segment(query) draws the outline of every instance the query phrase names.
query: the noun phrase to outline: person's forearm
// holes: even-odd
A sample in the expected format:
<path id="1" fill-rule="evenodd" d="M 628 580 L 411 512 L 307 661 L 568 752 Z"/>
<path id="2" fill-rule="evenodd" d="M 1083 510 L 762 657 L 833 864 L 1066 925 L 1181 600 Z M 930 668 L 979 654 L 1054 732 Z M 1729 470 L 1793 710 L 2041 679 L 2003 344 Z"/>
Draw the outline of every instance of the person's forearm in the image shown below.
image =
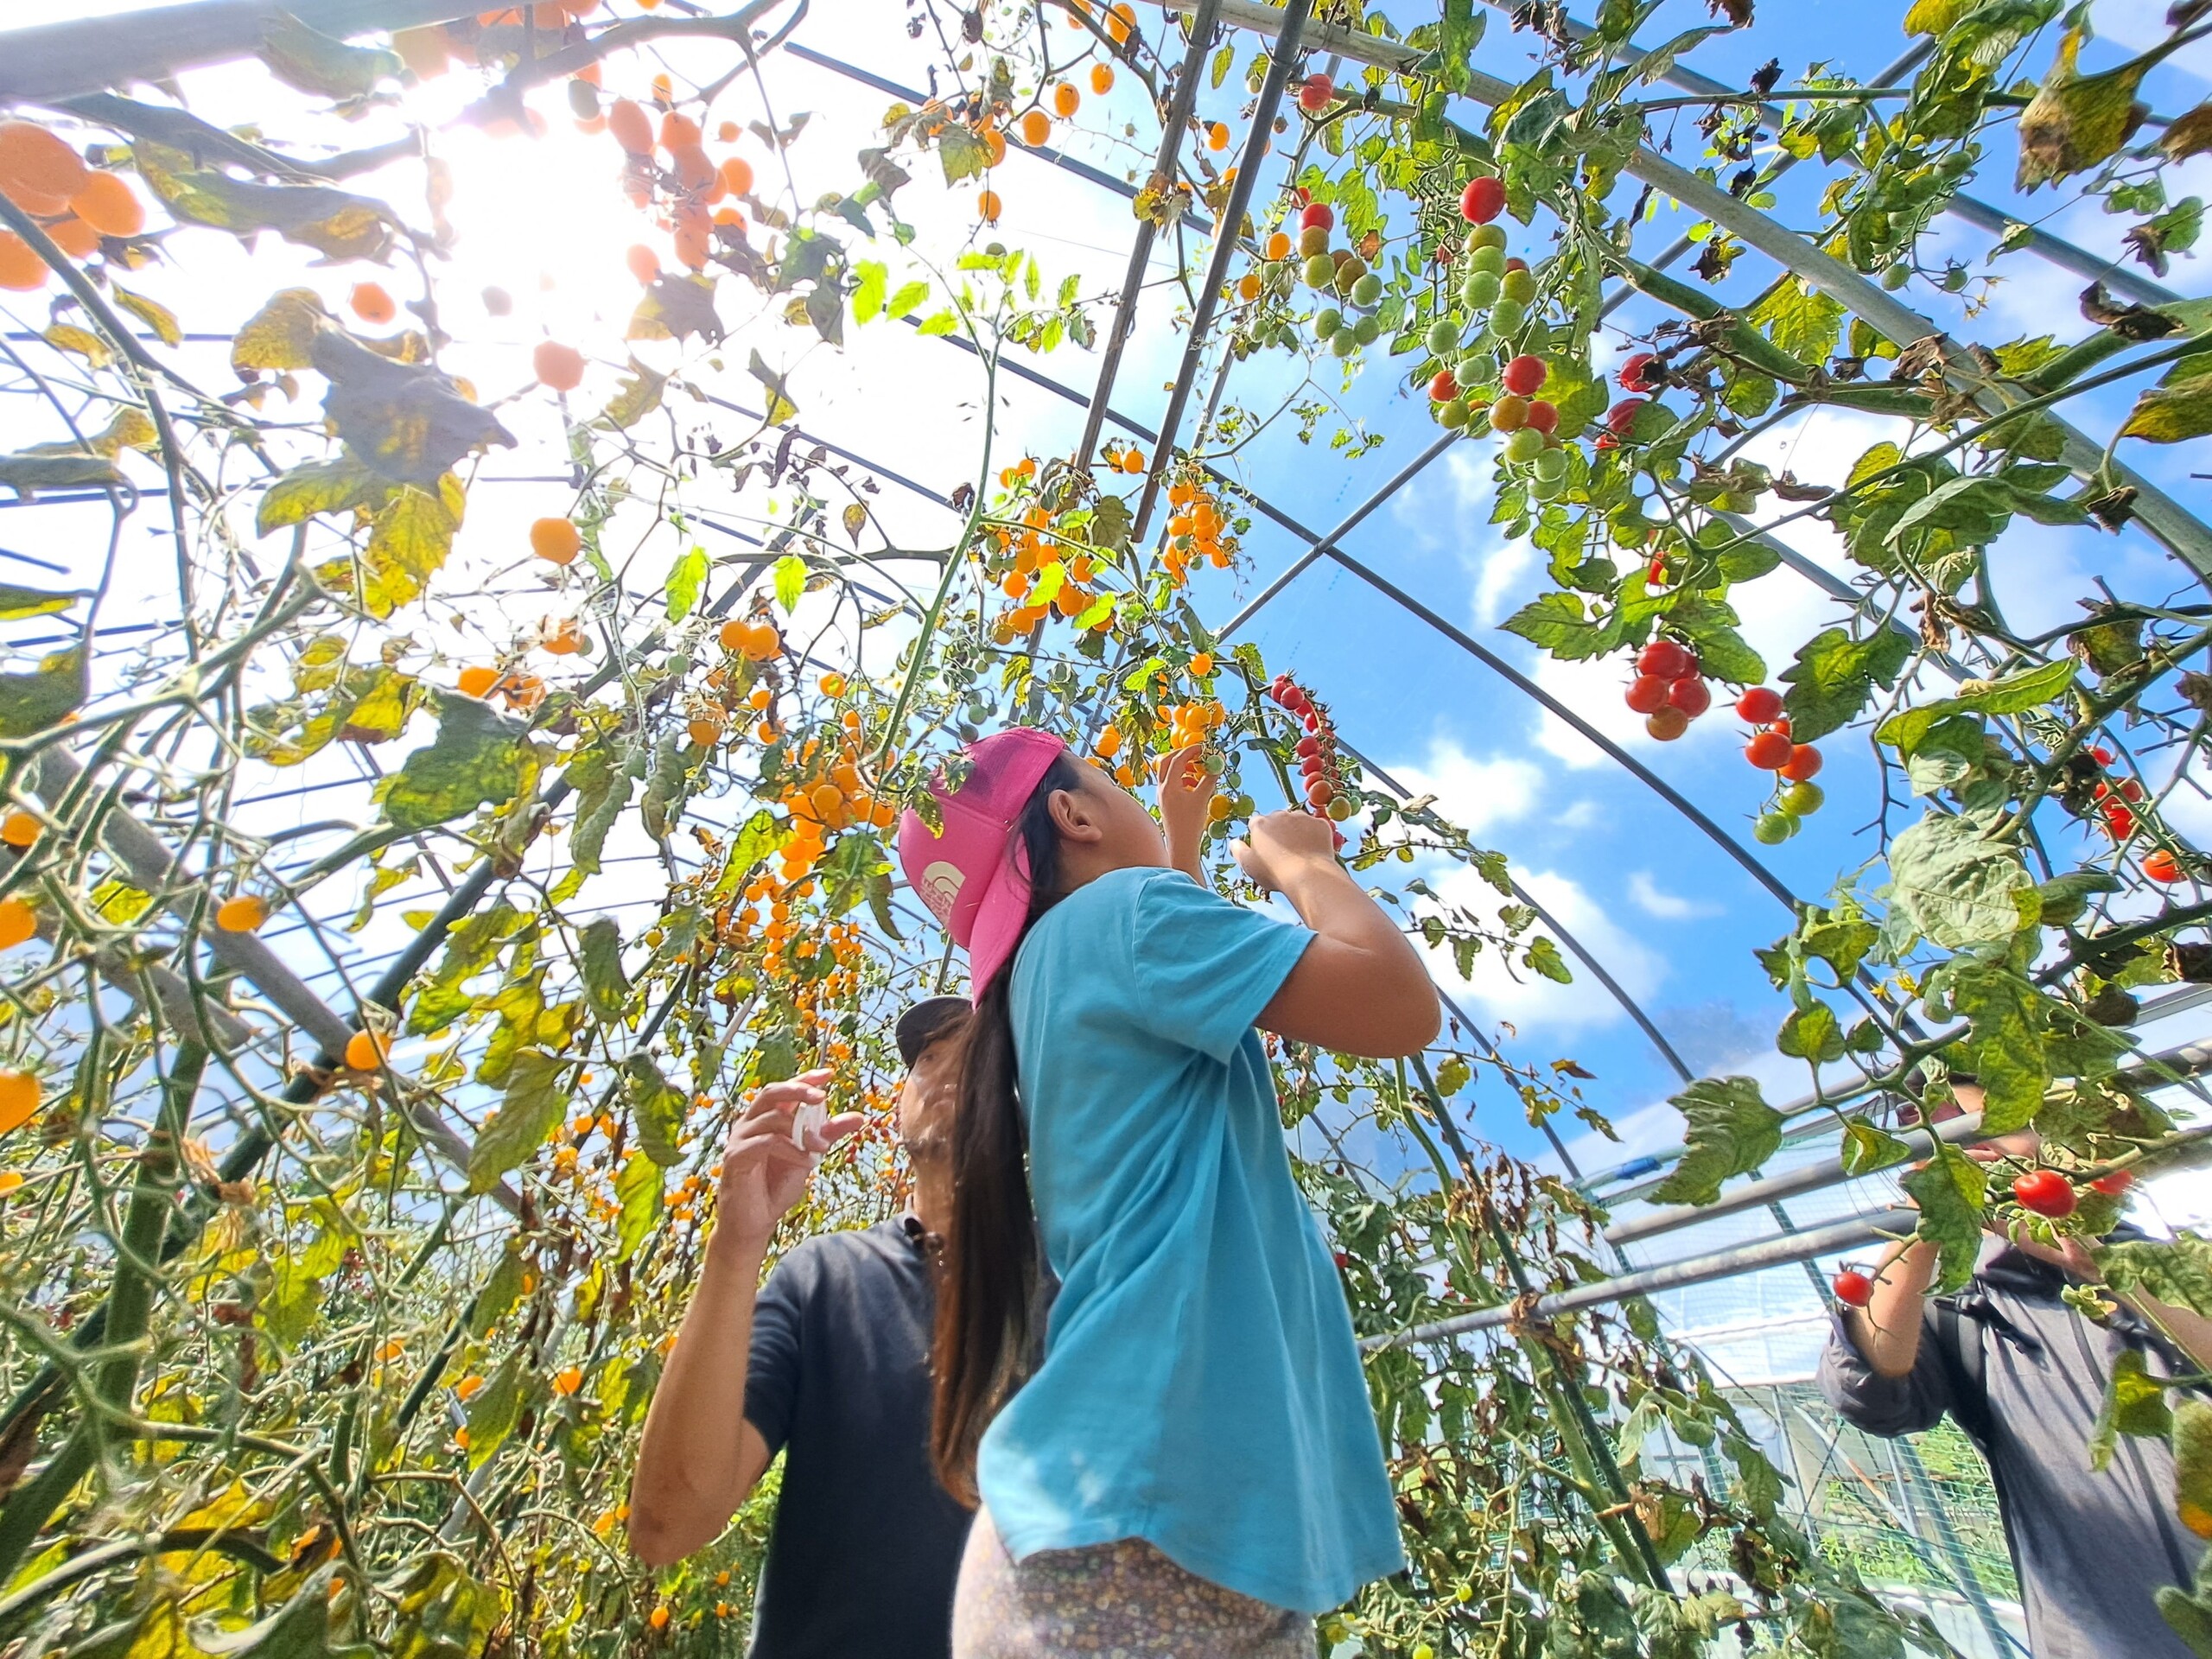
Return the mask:
<path id="1" fill-rule="evenodd" d="M 1306 926 L 1319 935 L 1372 956 L 1379 971 L 1426 991 L 1429 983 L 1419 953 L 1382 907 L 1334 859 L 1303 862 L 1285 881 L 1283 893 Z"/>
<path id="2" fill-rule="evenodd" d="M 1936 1247 L 1923 1240 L 1915 1240 L 1893 1250 L 1876 1275 L 1872 1299 L 1866 1309 L 1847 1311 L 1846 1327 L 1859 1355 L 1877 1374 L 1894 1379 L 1908 1375 L 1914 1368 L 1920 1338 L 1925 1296 L 1937 1264 Z"/>
<path id="3" fill-rule="evenodd" d="M 713 1540 L 743 1499 L 741 1440 L 751 1332 L 765 1244 L 719 1235 L 710 1239 L 697 1288 L 656 1390 L 643 1433 L 630 1498 L 629 1535 L 634 1553 L 654 1566 L 673 1563 Z"/>

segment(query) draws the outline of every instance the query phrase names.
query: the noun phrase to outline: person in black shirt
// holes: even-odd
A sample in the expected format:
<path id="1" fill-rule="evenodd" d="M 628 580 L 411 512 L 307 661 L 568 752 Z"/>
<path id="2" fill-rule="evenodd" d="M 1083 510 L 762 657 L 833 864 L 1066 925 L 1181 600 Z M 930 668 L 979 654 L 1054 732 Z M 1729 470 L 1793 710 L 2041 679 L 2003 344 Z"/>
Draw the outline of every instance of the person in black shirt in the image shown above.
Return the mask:
<path id="1" fill-rule="evenodd" d="M 800 1109 L 820 1107 L 830 1073 L 819 1071 L 760 1089 L 730 1133 L 717 1212 L 698 1286 L 649 1411 L 631 1494 L 628 1529 L 632 1552 L 651 1566 L 670 1565 L 717 1537 L 779 1450 L 787 1462 L 758 1596 L 751 1653 L 754 1659 L 949 1659 L 953 1591 L 970 1516 L 937 1482 L 928 1455 L 935 1232 L 947 1207 L 949 1111 L 957 1097 L 965 1001 L 935 997 L 906 1011 L 896 1035 L 909 1071 L 899 1097 L 898 1127 L 915 1176 L 912 1210 L 893 1223 L 809 1238 L 787 1254 L 761 1287 L 760 1268 L 775 1227 L 799 1199 L 819 1154 L 860 1121 L 846 1116 L 811 1128 Z"/>

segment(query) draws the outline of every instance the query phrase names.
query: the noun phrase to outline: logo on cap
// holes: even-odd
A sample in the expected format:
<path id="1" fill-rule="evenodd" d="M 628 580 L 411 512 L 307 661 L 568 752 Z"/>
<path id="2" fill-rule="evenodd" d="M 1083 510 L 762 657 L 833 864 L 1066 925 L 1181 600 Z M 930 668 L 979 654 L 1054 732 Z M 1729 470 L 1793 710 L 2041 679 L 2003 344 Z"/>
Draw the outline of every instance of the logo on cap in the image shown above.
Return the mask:
<path id="1" fill-rule="evenodd" d="M 965 873 L 950 862 L 939 861 L 930 864 L 923 870 L 919 890 L 922 897 L 941 923 L 947 921 L 966 880 Z"/>

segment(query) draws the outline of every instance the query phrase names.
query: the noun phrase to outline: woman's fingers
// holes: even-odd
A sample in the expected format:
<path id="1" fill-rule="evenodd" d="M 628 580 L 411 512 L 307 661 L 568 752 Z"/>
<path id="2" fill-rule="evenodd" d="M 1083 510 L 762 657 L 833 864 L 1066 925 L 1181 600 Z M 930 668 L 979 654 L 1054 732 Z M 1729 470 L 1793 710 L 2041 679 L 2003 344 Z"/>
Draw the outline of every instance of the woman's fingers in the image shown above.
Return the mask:
<path id="1" fill-rule="evenodd" d="M 830 1117 L 818 1128 L 809 1133 L 809 1154 L 817 1155 L 825 1151 L 837 1141 L 861 1128 L 866 1121 L 863 1114 L 848 1113 Z"/>

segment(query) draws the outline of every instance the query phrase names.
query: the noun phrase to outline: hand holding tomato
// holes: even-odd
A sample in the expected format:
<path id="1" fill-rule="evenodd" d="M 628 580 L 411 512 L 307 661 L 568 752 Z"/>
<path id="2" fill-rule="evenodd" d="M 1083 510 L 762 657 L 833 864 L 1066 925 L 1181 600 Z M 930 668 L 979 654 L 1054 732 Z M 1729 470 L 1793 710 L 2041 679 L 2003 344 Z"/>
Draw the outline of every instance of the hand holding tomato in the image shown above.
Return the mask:
<path id="1" fill-rule="evenodd" d="M 759 1089 L 730 1128 L 723 1159 L 717 1235 L 746 1249 L 764 1248 L 780 1220 L 799 1202 L 814 1166 L 831 1145 L 860 1127 L 863 1120 L 858 1113 L 819 1119 L 832 1071 L 821 1068 Z M 819 1120 L 810 1124 L 800 1118 L 803 1113 Z"/>
<path id="2" fill-rule="evenodd" d="M 1281 811 L 1254 817 L 1248 840 L 1233 843 L 1231 852 L 1244 874 L 1265 891 L 1285 891 L 1301 868 L 1319 864 L 1335 864 L 1334 828 L 1327 818 L 1304 812 Z"/>
<path id="3" fill-rule="evenodd" d="M 1209 807 L 1216 789 L 1216 778 L 1205 762 L 1205 744 L 1194 742 L 1175 749 L 1155 766 L 1159 806 L 1171 851 L 1197 847 L 1208 819 Z"/>

